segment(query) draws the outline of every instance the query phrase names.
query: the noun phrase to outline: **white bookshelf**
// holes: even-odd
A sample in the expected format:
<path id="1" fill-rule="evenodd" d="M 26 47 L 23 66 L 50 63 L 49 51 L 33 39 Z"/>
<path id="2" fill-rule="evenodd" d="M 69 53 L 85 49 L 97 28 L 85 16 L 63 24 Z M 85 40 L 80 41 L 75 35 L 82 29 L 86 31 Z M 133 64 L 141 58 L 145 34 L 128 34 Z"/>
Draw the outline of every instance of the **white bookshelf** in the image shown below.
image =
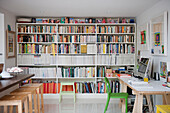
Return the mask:
<path id="1" fill-rule="evenodd" d="M 45 45 L 52 45 L 52 44 L 56 45 L 58 49 L 61 44 L 68 45 L 75 44 L 80 46 L 81 45 L 88 45 L 92 44 L 96 46 L 100 44 L 122 44 L 133 45 L 135 50 L 136 51 L 136 24 L 128 23 L 120 23 L 118 24 L 106 23 L 60 23 L 17 23 L 16 26 L 17 26 L 17 30 L 16 35 L 29 35 L 27 36 L 34 35 L 55 35 L 57 38 L 57 42 L 19 42 L 17 41 L 17 66 L 25 67 L 42 68 L 46 68 L 46 67 L 50 68 L 67 67 L 94 67 L 95 69 L 95 76 L 93 77 L 59 77 L 56 73 L 56 77 L 34 77 L 31 79 L 48 80 L 55 80 L 57 83 L 63 81 L 70 81 L 80 82 L 87 81 L 92 82 L 96 84 L 97 83 L 100 78 L 103 82 L 104 81 L 104 77 L 98 77 L 97 75 L 97 71 L 98 67 L 110 67 L 129 66 L 133 66 L 135 65 L 135 56 L 136 52 L 135 53 L 131 54 L 132 53 L 97 53 L 97 52 L 89 54 L 73 53 L 59 53 L 59 50 L 57 50 L 57 53 L 19 53 L 19 44 L 26 44 Z M 135 32 L 133 33 L 98 33 L 97 31 L 97 27 L 99 26 L 133 26 L 135 30 Z M 34 56 L 38 55 L 46 55 L 51 59 L 47 59 L 50 60 L 55 59 L 55 62 L 51 63 L 41 64 L 26 64 L 18 63 L 21 60 L 23 60 L 19 58 L 27 55 L 28 56 L 33 56 L 32 58 L 34 59 Z M 95 33 L 59 33 L 59 28 L 60 26 L 64 27 L 71 26 L 94 26 L 95 28 Z M 55 33 L 51 33 L 47 32 L 43 33 L 36 33 L 38 32 L 32 33 L 22 32 L 18 32 L 18 26 L 55 26 Z M 84 63 L 70 64 L 66 63 L 60 64 L 59 61 L 61 56 L 75 57 L 79 57 L 83 56 L 88 58 L 88 56 L 90 56 L 94 57 L 94 63 L 92 64 L 82 64 Z M 97 41 L 93 42 L 59 42 L 59 36 L 70 36 L 73 35 L 78 35 L 95 36 Z M 134 36 L 134 41 L 132 42 L 98 42 L 97 39 L 98 35 L 107 36 L 115 35 L 118 36 L 122 36 L 127 35 Z M 132 63 L 125 63 L 119 64 L 121 63 L 116 64 L 106 63 L 98 63 L 99 58 L 97 57 L 105 55 L 103 56 L 113 57 L 116 61 L 119 57 L 124 59 L 129 56 L 127 55 L 132 55 L 131 58 L 134 62 Z M 96 90 L 96 85 L 95 86 L 95 92 L 90 95 L 97 95 Z M 116 77 L 107 77 L 110 79 L 116 79 Z M 81 93 L 77 95 L 88 95 L 90 94 L 85 94 Z M 100 94 L 98 95 L 102 95 L 104 94 Z M 58 91 L 58 86 L 57 89 Z M 51 95 L 53 94 L 48 94 Z"/>

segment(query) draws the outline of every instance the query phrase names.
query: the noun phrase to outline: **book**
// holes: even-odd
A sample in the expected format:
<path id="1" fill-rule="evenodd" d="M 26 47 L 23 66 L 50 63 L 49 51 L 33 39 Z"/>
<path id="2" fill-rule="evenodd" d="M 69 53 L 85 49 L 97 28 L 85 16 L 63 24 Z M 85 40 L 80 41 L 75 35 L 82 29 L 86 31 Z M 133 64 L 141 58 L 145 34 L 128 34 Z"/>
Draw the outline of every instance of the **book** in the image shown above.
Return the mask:
<path id="1" fill-rule="evenodd" d="M 87 53 L 87 45 L 81 45 L 81 53 Z"/>
<path id="2" fill-rule="evenodd" d="M 117 74 L 118 77 L 123 78 L 128 78 L 132 76 L 128 74 L 127 74 Z"/>

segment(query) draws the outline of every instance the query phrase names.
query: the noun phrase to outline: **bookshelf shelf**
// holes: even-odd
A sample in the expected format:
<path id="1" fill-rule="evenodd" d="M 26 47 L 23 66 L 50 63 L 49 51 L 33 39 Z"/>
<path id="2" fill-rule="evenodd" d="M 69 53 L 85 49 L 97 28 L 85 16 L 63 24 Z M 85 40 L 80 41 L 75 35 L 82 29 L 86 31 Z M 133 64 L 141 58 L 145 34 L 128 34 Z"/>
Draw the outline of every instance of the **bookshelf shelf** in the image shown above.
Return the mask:
<path id="1" fill-rule="evenodd" d="M 72 64 L 74 65 L 66 64 L 58 64 L 58 66 L 66 66 L 77 67 L 82 66 L 80 67 L 84 66 L 86 67 L 89 66 L 95 66 L 95 64 Z"/>
<path id="2" fill-rule="evenodd" d="M 30 79 L 42 79 L 46 80 L 47 78 L 47 80 L 52 79 L 56 79 L 58 77 L 33 77 Z"/>
<path id="3" fill-rule="evenodd" d="M 136 23 L 17 23 L 17 44 L 17 65 L 31 73 L 35 72 L 36 76 L 31 79 L 43 82 L 48 81 L 47 83 L 53 82 L 57 84 L 56 88 L 58 92 L 60 81 L 75 81 L 77 85 L 89 83 L 90 87 L 94 88 L 95 93 L 81 93 L 75 95 L 85 95 L 83 96 L 93 95 L 106 96 L 106 93 L 97 93 L 98 83 L 101 82 L 101 86 L 104 82 L 104 77 L 106 74 L 106 70 L 110 68 L 114 70 L 122 67 L 133 66 L 135 65 L 136 33 Z M 116 77 L 107 77 L 111 80 L 117 80 Z M 59 93 L 54 94 L 50 93 L 44 95 L 52 95 L 56 96 Z M 45 77 L 42 73 L 46 74 Z M 24 38 L 29 38 L 25 40 Z"/>
<path id="4" fill-rule="evenodd" d="M 45 67 L 54 66 L 58 66 L 54 64 L 46 65 L 33 64 L 18 64 L 18 66 L 26 66 L 31 67 L 29 66 L 36 67 Z"/>
<path id="5" fill-rule="evenodd" d="M 133 42 L 97 42 L 97 44 L 136 44 Z"/>
<path id="6" fill-rule="evenodd" d="M 95 77 L 58 77 L 58 79 L 95 79 Z"/>
<path id="7" fill-rule="evenodd" d="M 96 33 L 57 33 L 60 35 L 72 35 L 76 34 L 81 35 L 96 35 Z"/>
<path id="8" fill-rule="evenodd" d="M 34 26 L 39 25 L 43 25 L 56 26 L 56 23 L 17 23 L 18 27 L 20 25 L 36 25 Z"/>
<path id="9" fill-rule="evenodd" d="M 17 34 L 20 35 L 28 35 L 41 34 L 45 34 L 56 35 L 56 33 L 24 33 L 20 32 L 20 33 Z"/>
<path id="10" fill-rule="evenodd" d="M 136 33 L 96 33 L 99 35 L 134 35 Z"/>
<path id="11" fill-rule="evenodd" d="M 97 24 L 95 23 L 58 23 L 59 26 L 95 26 Z"/>
<path id="12" fill-rule="evenodd" d="M 20 44 L 57 44 L 57 42 L 17 42 Z"/>

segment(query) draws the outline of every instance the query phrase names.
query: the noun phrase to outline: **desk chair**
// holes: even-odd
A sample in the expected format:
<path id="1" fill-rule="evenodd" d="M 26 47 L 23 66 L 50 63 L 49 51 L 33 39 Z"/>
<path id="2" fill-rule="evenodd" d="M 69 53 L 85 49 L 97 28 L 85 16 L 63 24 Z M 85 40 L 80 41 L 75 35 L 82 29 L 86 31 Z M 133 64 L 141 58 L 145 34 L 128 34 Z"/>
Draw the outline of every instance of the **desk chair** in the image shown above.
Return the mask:
<path id="1" fill-rule="evenodd" d="M 127 109 L 128 93 L 111 93 L 111 90 L 109 81 L 107 77 L 105 77 L 105 82 L 107 94 L 108 95 L 106 104 L 104 112 L 105 113 L 107 110 L 110 99 L 111 98 L 121 98 L 125 99 L 125 104 L 126 108 L 125 106 L 126 110 L 125 108 L 126 113 L 127 113 L 128 110 Z"/>

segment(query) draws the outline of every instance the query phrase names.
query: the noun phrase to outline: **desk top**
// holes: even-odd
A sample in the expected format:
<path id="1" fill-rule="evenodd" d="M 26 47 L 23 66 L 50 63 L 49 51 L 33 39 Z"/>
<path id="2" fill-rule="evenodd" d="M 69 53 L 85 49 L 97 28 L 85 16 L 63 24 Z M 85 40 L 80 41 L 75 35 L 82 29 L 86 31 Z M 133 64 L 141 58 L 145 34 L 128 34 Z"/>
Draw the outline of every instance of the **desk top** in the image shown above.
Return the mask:
<path id="1" fill-rule="evenodd" d="M 17 84 L 18 84 L 27 79 L 29 79 L 29 78 L 34 76 L 34 74 L 18 74 L 20 75 L 16 75 L 15 77 L 8 79 L 4 79 L 0 80 L 0 92 L 1 92 Z"/>
<path id="2" fill-rule="evenodd" d="M 150 80 L 148 84 L 138 85 L 133 85 L 129 83 L 129 80 L 134 81 L 139 81 L 138 78 L 130 77 L 132 78 L 122 78 L 118 77 L 119 80 L 124 83 L 129 87 L 135 92 L 139 93 L 152 94 L 162 94 L 162 92 L 169 93 L 170 93 L 170 88 L 162 86 L 162 84 L 166 84 L 162 81 L 158 81 Z"/>

